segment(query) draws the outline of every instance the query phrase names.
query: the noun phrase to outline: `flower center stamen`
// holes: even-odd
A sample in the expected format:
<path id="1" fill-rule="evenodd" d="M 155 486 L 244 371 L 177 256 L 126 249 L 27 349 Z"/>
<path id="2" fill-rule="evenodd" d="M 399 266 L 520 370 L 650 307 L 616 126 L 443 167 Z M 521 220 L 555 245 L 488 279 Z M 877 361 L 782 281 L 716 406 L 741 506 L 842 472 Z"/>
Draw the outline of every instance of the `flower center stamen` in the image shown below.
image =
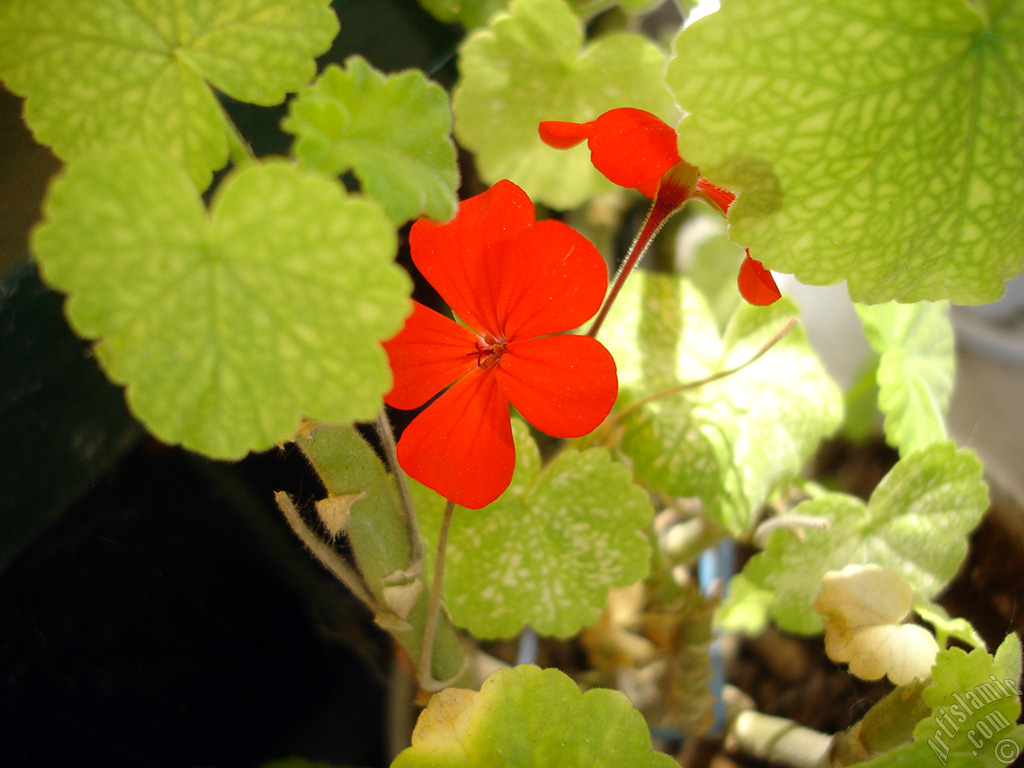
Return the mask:
<path id="1" fill-rule="evenodd" d="M 502 355 L 506 352 L 507 346 L 507 342 L 502 339 L 496 339 L 489 335 L 485 336 L 478 336 L 476 347 L 477 364 L 479 368 L 486 370 L 491 368 L 499 362 Z"/>

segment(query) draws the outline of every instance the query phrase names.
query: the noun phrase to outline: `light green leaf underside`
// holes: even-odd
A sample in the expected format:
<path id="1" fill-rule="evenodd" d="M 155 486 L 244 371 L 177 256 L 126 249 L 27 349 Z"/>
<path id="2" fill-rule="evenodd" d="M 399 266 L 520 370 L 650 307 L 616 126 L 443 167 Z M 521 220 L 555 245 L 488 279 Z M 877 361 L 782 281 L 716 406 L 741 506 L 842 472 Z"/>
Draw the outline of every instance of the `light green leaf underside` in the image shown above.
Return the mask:
<path id="1" fill-rule="evenodd" d="M 879 408 L 885 415 L 884 426 L 887 442 L 898 449 L 902 455 L 947 437 L 946 416 L 954 380 L 955 362 L 953 333 L 947 303 L 920 302 L 908 305 L 893 303 L 869 306 L 855 305 L 869 343 L 880 357 L 877 375 Z"/>
<path id="2" fill-rule="evenodd" d="M 1001 295 L 1003 281 L 1024 270 L 1024 141 L 1019 130 L 1024 117 L 1024 0 L 1005 0 L 988 24 L 967 0 L 917 0 L 871 4 L 856 0 L 736 0 L 680 33 L 667 79 L 682 108 L 690 113 L 680 126 L 680 151 L 713 181 L 740 194 L 730 213 L 731 235 L 770 268 L 792 273 L 811 285 L 848 280 L 851 298 L 864 303 L 950 299 L 964 304 L 991 301 Z"/>
<path id="3" fill-rule="evenodd" d="M 633 708 L 622 692 L 606 689 L 592 689 L 582 694 L 574 681 L 559 670 L 524 665 L 498 671 L 486 680 L 479 692 L 451 688 L 434 696 L 416 724 L 411 746 L 398 755 L 390 768 L 514 768 L 524 766 L 559 766 L 563 768 L 669 768 L 677 764 L 669 755 L 651 751 L 649 732 L 641 714 Z"/>
<path id="4" fill-rule="evenodd" d="M 97 341 L 95 353 L 110 378 L 126 386 L 130 408 L 157 437 L 217 458 L 237 458 L 252 450 L 264 450 L 290 437 L 303 416 L 338 423 L 373 419 L 392 380 L 380 342 L 398 330 L 409 309 L 409 279 L 391 262 L 397 246 L 392 226 L 376 203 L 346 196 L 337 183 L 279 161 L 250 165 L 229 175 L 218 189 L 208 216 L 186 174 L 169 159 L 130 145 L 108 153 L 73 161 L 51 189 L 45 207 L 47 221 L 34 232 L 32 246 L 47 282 L 70 295 L 65 310 L 76 333 Z"/>
<path id="5" fill-rule="evenodd" d="M 793 510 L 796 515 L 824 518 L 829 524 L 825 530 L 806 529 L 800 538 L 785 529 L 772 533 L 764 551 L 751 558 L 742 573 L 755 584 L 776 591 L 770 614 L 783 630 L 807 635 L 821 631 L 821 619 L 810 608 L 827 571 L 836 571 L 853 564 L 874 564 L 904 576 L 918 595 L 930 600 L 952 579 L 967 553 L 966 535 L 977 525 L 987 506 L 987 489 L 982 479 L 982 464 L 970 450 L 957 450 L 952 443 L 935 443 L 900 460 L 876 488 L 867 504 L 854 497 L 833 492 L 802 503 Z"/>
<path id="6" fill-rule="evenodd" d="M 159 3 L 146 0 L 6 0 L 0 4 L 0 77 L 12 91 L 26 98 L 25 119 L 37 138 L 65 161 L 131 139 L 165 151 L 184 165 L 199 188 L 208 186 L 212 172 L 228 160 L 227 123 L 210 85 L 234 98 L 262 105 L 275 105 L 307 83 L 315 74 L 315 56 L 327 50 L 339 27 L 327 0 L 197 0 Z"/>
<path id="7" fill-rule="evenodd" d="M 584 47 L 582 24 L 563 0 L 513 0 L 508 12 L 495 15 L 488 28 L 478 30 L 468 37 L 460 50 L 460 80 L 453 97 L 456 136 L 463 146 L 475 153 L 480 176 L 490 184 L 506 177 L 522 187 L 534 201 L 560 209 L 576 207 L 595 194 L 615 188 L 592 167 L 586 145 L 560 152 L 541 143 L 537 126 L 543 120 L 590 121 L 609 109 L 628 106 L 644 109 L 672 121 L 678 114 L 662 78 L 666 57 L 655 45 L 636 34 L 624 33 L 602 37 Z"/>
<path id="8" fill-rule="evenodd" d="M 447 93 L 415 69 L 387 77 L 357 55 L 347 59 L 345 71 L 332 65 L 293 102 L 281 127 L 297 136 L 293 150 L 304 164 L 335 176 L 353 169 L 366 193 L 380 201 L 396 226 L 423 215 L 442 222 L 451 218 L 456 211 L 459 179 L 454 145 L 450 137 L 452 122 Z"/>
<path id="9" fill-rule="evenodd" d="M 709 384 L 655 399 L 625 418 L 626 432 L 621 443 L 639 478 L 652 488 L 673 495 L 700 496 L 711 515 L 737 536 L 747 530 L 755 511 L 778 484 L 799 471 L 822 439 L 837 428 L 842 418 L 842 394 L 812 351 L 799 325 L 759 360 L 739 372 Z M 686 382 L 692 382 L 747 362 L 798 310 L 786 299 L 766 309 L 742 305 L 721 338 L 703 296 L 687 281 L 641 271 L 633 276 L 617 300 L 600 336 L 616 358 L 620 384 L 619 408 Z"/>
<path id="10" fill-rule="evenodd" d="M 542 469 L 539 453 L 526 425 L 517 419 L 513 423 L 517 454 L 515 473 L 509 489 L 497 501 L 480 510 L 456 509 L 449 533 L 444 585 L 444 602 L 454 622 L 481 638 L 511 637 L 527 624 L 543 635 L 567 637 L 598 620 L 611 586 L 626 586 L 644 577 L 648 571 L 649 543 L 640 530 L 651 521 L 654 511 L 644 491 L 630 482 L 630 472 L 601 449 L 564 451 Z M 412 484 L 416 510 L 430 552 L 434 552 L 445 501 L 437 494 L 416 483 Z"/>

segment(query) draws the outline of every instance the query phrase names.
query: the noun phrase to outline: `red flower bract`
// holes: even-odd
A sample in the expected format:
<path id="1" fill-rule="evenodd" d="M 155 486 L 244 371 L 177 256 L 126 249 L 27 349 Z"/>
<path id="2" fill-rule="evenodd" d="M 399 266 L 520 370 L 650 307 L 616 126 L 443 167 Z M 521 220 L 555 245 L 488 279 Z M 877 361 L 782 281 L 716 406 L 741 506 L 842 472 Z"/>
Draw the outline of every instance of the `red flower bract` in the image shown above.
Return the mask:
<path id="1" fill-rule="evenodd" d="M 617 108 L 604 113 L 594 120 L 584 123 L 557 121 L 542 121 L 539 126 L 540 139 L 556 149 L 568 149 L 586 140 L 591 151 L 591 160 L 595 168 L 615 184 L 639 190 L 645 196 L 656 199 L 661 182 L 672 168 L 683 161 L 678 152 L 676 131 L 655 115 L 636 108 Z M 760 262 L 752 258 L 748 249 L 737 280 L 740 293 L 748 303 L 761 306 L 772 304 L 781 297 L 772 275 Z M 725 214 L 735 198 L 734 194 L 711 183 L 701 176 L 694 191 L 686 190 L 687 195 L 700 198 Z"/>
<path id="2" fill-rule="evenodd" d="M 509 410 L 510 403 L 535 427 L 556 437 L 576 437 L 592 431 L 608 415 L 618 391 L 614 360 L 602 344 L 587 336 L 561 335 L 585 322 L 599 309 L 608 284 L 604 260 L 588 240 L 567 225 L 553 221 L 535 222 L 532 204 L 522 189 L 504 180 L 486 192 L 462 202 L 455 218 L 444 225 L 421 219 L 413 225 L 410 235 L 413 262 L 465 326 L 417 303 L 402 331 L 385 344 L 395 381 L 384 402 L 401 410 L 419 407 L 445 387 L 451 387 L 411 422 L 400 438 L 397 450 L 400 464 L 409 475 L 462 507 L 479 508 L 495 500 L 510 484 L 515 461 Z"/>

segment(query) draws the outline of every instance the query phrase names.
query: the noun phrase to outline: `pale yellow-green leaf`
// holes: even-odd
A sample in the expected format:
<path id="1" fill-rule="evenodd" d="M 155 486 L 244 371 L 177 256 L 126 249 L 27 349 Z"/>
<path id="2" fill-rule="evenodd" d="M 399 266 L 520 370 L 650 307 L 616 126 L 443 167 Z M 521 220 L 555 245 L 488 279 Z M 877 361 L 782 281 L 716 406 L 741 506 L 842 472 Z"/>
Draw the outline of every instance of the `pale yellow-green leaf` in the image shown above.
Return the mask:
<path id="1" fill-rule="evenodd" d="M 228 124 L 211 86 L 234 98 L 262 105 L 275 105 L 307 83 L 315 73 L 315 56 L 324 52 L 338 31 L 338 21 L 326 0 L 191 0 L 184 2 L 145 0 L 3 0 L 0 4 L 0 77 L 10 90 L 27 99 L 24 118 L 39 142 L 49 145 L 60 158 L 68 160 L 132 139 L 168 153 L 184 166 L 200 189 L 209 185 L 212 171 L 224 166 L 228 156 Z"/>

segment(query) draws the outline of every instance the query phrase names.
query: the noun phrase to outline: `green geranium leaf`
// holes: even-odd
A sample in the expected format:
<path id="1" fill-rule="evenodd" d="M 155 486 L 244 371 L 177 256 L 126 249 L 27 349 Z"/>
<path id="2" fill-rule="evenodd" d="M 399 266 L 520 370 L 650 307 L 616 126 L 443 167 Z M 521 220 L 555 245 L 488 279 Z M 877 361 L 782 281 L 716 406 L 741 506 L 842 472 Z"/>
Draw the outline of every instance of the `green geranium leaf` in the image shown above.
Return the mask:
<path id="1" fill-rule="evenodd" d="M 632 13 L 640 13 L 651 9 L 656 5 L 660 4 L 661 0 L 617 0 L 622 8 Z M 680 5 L 682 9 L 686 9 L 690 4 L 688 0 L 684 0 Z"/>
<path id="2" fill-rule="evenodd" d="M 948 645 L 949 640 L 954 638 L 974 648 L 984 647 L 984 642 L 973 626 L 969 621 L 963 618 L 952 618 L 940 604 L 918 597 L 914 601 L 914 610 L 921 619 L 932 626 L 937 640 L 942 648 Z"/>
<path id="3" fill-rule="evenodd" d="M 690 113 L 680 126 L 680 152 L 713 181 L 740 194 L 730 213 L 731 235 L 770 268 L 792 273 L 808 284 L 829 284 L 846 279 L 852 299 L 868 303 L 949 299 L 963 304 L 991 301 L 1002 293 L 1004 281 L 1024 270 L 1024 145 L 1019 132 L 1024 119 L 1024 0 L 1002 0 L 987 6 L 965 0 L 908 0 L 898 3 L 865 4 L 862 0 L 736 0 L 680 33 L 667 78 L 682 108 Z"/>
<path id="4" fill-rule="evenodd" d="M 420 5 L 438 19 L 445 22 L 460 22 L 465 29 L 471 29 L 484 25 L 498 10 L 502 10 L 507 7 L 509 0 L 419 0 Z"/>
<path id="5" fill-rule="evenodd" d="M 452 121 L 446 92 L 415 69 L 388 77 L 371 67 L 362 57 L 353 56 L 346 60 L 344 70 L 332 65 L 293 101 L 281 127 L 297 136 L 293 151 L 305 164 L 334 176 L 353 169 L 365 192 L 382 203 L 393 222 L 399 225 L 423 215 L 442 222 L 451 218 L 456 210 L 459 179 L 454 146 L 450 137 Z"/>
<path id="6" fill-rule="evenodd" d="M 769 622 L 769 609 L 774 597 L 774 593 L 755 584 L 740 572 L 730 579 L 727 596 L 715 610 L 715 625 L 728 632 L 739 632 L 751 637 L 755 637 L 763 633 Z"/>
<path id="7" fill-rule="evenodd" d="M 799 471 L 822 439 L 838 427 L 842 416 L 842 394 L 811 349 L 801 328 L 796 327 L 756 362 L 722 379 L 653 399 L 622 417 L 626 430 L 620 447 L 631 459 L 637 476 L 654 489 L 673 495 L 700 496 L 712 516 L 736 535 L 746 531 L 756 510 L 779 483 Z M 742 305 L 721 338 L 703 296 L 684 280 L 648 273 L 637 273 L 626 286 L 609 315 L 601 337 L 616 358 L 620 384 L 619 410 L 639 400 L 747 363 L 797 312 L 792 303 L 783 299 L 767 309 Z"/>
<path id="8" fill-rule="evenodd" d="M 13 92 L 27 98 L 24 117 L 37 138 L 65 161 L 133 138 L 168 153 L 184 165 L 200 189 L 209 185 L 212 171 L 226 164 L 228 124 L 210 85 L 234 98 L 261 105 L 275 105 L 310 81 L 315 72 L 315 56 L 326 51 L 338 30 L 338 22 L 327 0 L 223 0 L 219 2 L 155 3 L 144 0 L 8 0 L 0 4 L 0 77 Z"/>
<path id="9" fill-rule="evenodd" d="M 528 624 L 540 634 L 567 637 L 598 620 L 610 587 L 630 585 L 647 574 L 650 546 L 641 529 L 649 523 L 654 513 L 646 493 L 631 483 L 629 470 L 612 460 L 605 449 L 565 450 L 542 469 L 539 452 L 525 424 L 515 419 L 516 467 L 511 486 L 498 500 L 480 510 L 457 509 L 451 522 L 445 567 L 444 600 L 453 622 L 481 638 L 511 637 Z M 416 483 L 412 484 L 416 510 L 429 551 L 435 550 L 445 501 L 435 493 Z"/>
<path id="10" fill-rule="evenodd" d="M 860 444 L 872 439 L 877 435 L 882 424 L 882 418 L 878 407 L 879 393 L 877 378 L 879 358 L 873 354 L 863 360 L 855 380 L 845 394 L 845 418 L 841 431 L 842 437 L 851 442 Z"/>
<path id="11" fill-rule="evenodd" d="M 472 29 L 486 24 L 497 11 L 506 9 L 510 0 L 419 0 L 420 4 L 439 20 L 447 22 L 457 21 L 467 29 Z M 609 4 L 606 0 L 571 0 L 571 6 L 576 13 L 587 14 L 606 9 Z M 626 11 L 632 13 L 641 13 L 662 2 L 662 0 L 618 0 L 618 4 Z M 693 4 L 690 0 L 681 0 L 681 11 Z"/>
<path id="12" fill-rule="evenodd" d="M 933 444 L 900 460 L 876 488 L 867 504 L 852 496 L 833 492 L 799 504 L 793 512 L 798 515 L 824 518 L 830 524 L 825 530 L 807 529 L 800 538 L 785 529 L 772 532 L 765 551 L 752 557 L 742 572 L 753 582 L 776 593 L 770 613 L 783 630 L 807 635 L 821 631 L 822 623 L 811 607 L 826 571 L 837 571 L 854 564 L 874 564 L 904 576 L 918 595 L 930 600 L 951 580 L 967 553 L 966 535 L 977 525 L 987 506 L 987 488 L 982 479 L 982 465 L 974 454 L 947 442 Z"/>
<path id="13" fill-rule="evenodd" d="M 47 221 L 34 232 L 32 247 L 48 283 L 70 294 L 65 311 L 77 334 L 97 341 L 95 353 L 111 380 L 127 385 L 128 402 L 135 415 L 159 438 L 217 458 L 238 458 L 250 450 L 264 450 L 292 435 L 303 416 L 335 423 L 373 419 L 391 382 L 387 359 L 379 341 L 396 333 L 409 309 L 409 280 L 392 261 L 397 244 L 392 226 L 376 203 L 346 196 L 336 182 L 280 161 L 249 165 L 230 174 L 218 189 L 208 215 L 183 169 L 142 147 L 124 146 L 105 154 L 73 161 L 51 189 L 45 206 Z"/>
<path id="14" fill-rule="evenodd" d="M 583 47 L 583 26 L 564 0 L 513 0 L 508 12 L 496 15 L 488 28 L 478 30 L 466 39 L 460 53 L 461 78 L 453 98 L 456 138 L 475 155 L 480 176 L 490 184 L 506 177 L 522 187 L 534 201 L 562 209 L 575 207 L 596 193 L 616 188 L 592 167 L 586 145 L 565 151 L 549 148 L 539 139 L 538 126 L 543 120 L 590 121 L 611 108 L 629 106 L 643 109 L 673 121 L 677 111 L 663 81 L 665 56 L 657 47 L 639 35 L 624 33 L 610 34 Z"/>
<path id="15" fill-rule="evenodd" d="M 1005 679 L 1010 681 L 1012 688 L 1020 695 L 1019 689 L 1024 662 L 1020 640 L 1017 635 L 1008 635 L 997 649 L 994 660 L 997 671 Z M 1016 686 L 1012 685 L 1015 681 Z"/>
<path id="16" fill-rule="evenodd" d="M 856 764 L 862 768 L 985 768 L 985 764 L 981 759 L 962 753 L 948 753 L 933 739 L 934 747 L 924 740 L 905 743 L 873 759 Z M 929 718 L 919 722 L 930 722 Z"/>
<path id="17" fill-rule="evenodd" d="M 614 0 L 623 10 L 629 13 L 643 13 L 656 5 L 660 5 L 662 0 Z M 588 14 L 605 10 L 611 4 L 605 0 L 571 0 L 572 6 L 577 13 Z M 683 0 L 678 4 L 681 12 L 686 12 L 693 3 L 688 0 Z"/>
<path id="18" fill-rule="evenodd" d="M 869 343 L 880 356 L 877 374 L 879 408 L 885 415 L 884 426 L 887 442 L 900 450 L 902 455 L 947 437 L 946 415 L 953 386 L 955 364 L 953 332 L 949 317 L 949 307 L 947 302 L 922 302 L 908 305 L 893 303 L 871 306 L 855 305 Z"/>
<path id="19" fill-rule="evenodd" d="M 631 706 L 625 695 L 612 689 L 592 689 L 582 694 L 574 681 L 559 670 L 524 665 L 498 671 L 486 680 L 479 692 L 450 688 L 434 696 L 419 718 L 412 737 L 412 745 L 399 754 L 390 768 L 512 768 L 520 766 L 559 766 L 563 768 L 669 768 L 677 765 L 669 755 L 652 751 L 648 729 L 641 714 Z"/>

